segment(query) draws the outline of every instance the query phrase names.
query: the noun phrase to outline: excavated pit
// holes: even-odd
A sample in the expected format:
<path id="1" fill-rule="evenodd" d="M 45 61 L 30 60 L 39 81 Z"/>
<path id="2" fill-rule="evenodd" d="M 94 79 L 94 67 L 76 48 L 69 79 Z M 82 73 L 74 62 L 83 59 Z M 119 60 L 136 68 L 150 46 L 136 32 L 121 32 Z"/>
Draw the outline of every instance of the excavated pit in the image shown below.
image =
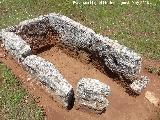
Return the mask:
<path id="1" fill-rule="evenodd" d="M 11 32 L 15 32 L 17 35 L 21 36 L 23 40 L 27 42 L 30 46 L 33 54 L 35 54 L 45 59 L 53 64 L 61 73 L 68 82 L 72 85 L 74 90 L 75 90 L 78 80 L 84 77 L 97 79 L 107 84 L 107 80 L 111 79 L 115 82 L 121 85 L 129 95 L 133 95 L 133 96 L 137 95 L 136 93 L 131 90 L 129 86 L 132 82 L 121 75 L 114 73 L 109 69 L 108 69 L 104 63 L 103 58 L 98 57 L 98 53 L 94 54 L 87 50 L 88 49 L 83 49 L 72 46 L 68 46 L 62 43 L 60 34 L 49 25 L 47 19 L 42 20 L 44 21 L 39 21 L 40 23 L 37 27 L 37 23 L 31 23 L 28 27 L 28 25 L 22 27 L 24 28 L 18 27 L 15 29 L 11 30 Z M 72 108 L 73 106 L 69 107 Z M 73 102 L 72 105 L 74 104 Z"/>
<path id="2" fill-rule="evenodd" d="M 135 95 L 136 92 L 140 93 L 143 88 L 145 88 L 147 83 L 148 83 L 148 79 L 142 80 L 142 82 L 138 80 L 141 66 L 141 58 L 138 54 L 126 47 L 117 43 L 117 42 L 110 39 L 97 34 L 92 30 L 64 16 L 56 14 L 48 14 L 50 15 L 42 16 L 30 20 L 22 21 L 19 25 L 8 28 L 2 31 L 2 36 L 4 45 L 7 50 L 21 63 L 22 63 L 27 71 L 36 76 L 49 87 L 53 89 L 58 89 L 59 94 L 55 92 L 61 99 L 64 106 L 68 106 L 74 103 L 70 103 L 70 99 L 74 96 L 72 92 L 72 85 L 75 92 L 75 86 L 79 79 L 84 78 L 90 78 L 97 79 L 105 83 L 107 79 L 111 78 L 122 85 L 130 95 Z M 60 89 L 60 85 L 64 86 L 64 90 Z M 129 88 L 132 83 L 132 90 Z M 104 76 L 104 78 L 100 77 Z M 133 81 L 137 80 L 136 82 Z M 62 82 L 63 84 L 59 83 Z"/>
<path id="3" fill-rule="evenodd" d="M 134 97 L 129 97 L 126 91 L 130 95 L 136 95 L 130 89 L 129 85 L 133 82 L 132 79 L 128 79 L 122 74 L 129 70 L 129 74 L 133 75 L 131 71 L 140 70 L 140 62 L 141 58 L 135 53 L 134 53 L 125 47 L 120 46 L 123 48 L 118 50 L 127 50 L 121 54 L 119 54 L 119 51 L 116 51 L 118 47 L 114 47 L 119 44 L 107 39 L 97 35 L 88 29 L 84 28 L 81 25 L 74 27 L 78 24 L 71 21 L 66 24 L 63 15 L 62 17 L 63 25 L 59 24 L 57 16 L 52 20 L 52 16 L 51 14 L 50 23 L 48 17 L 41 19 L 32 20 L 28 22 L 23 22 L 17 26 L 5 31 L 12 32 L 21 37 L 31 48 L 32 53 L 29 56 L 34 54 L 53 64 L 57 70 L 59 70 L 62 75 L 68 82 L 73 87 L 73 91 L 76 91 L 76 86 L 78 82 L 81 78 L 90 78 L 99 80 L 104 83 L 111 87 L 111 95 L 108 99 L 111 103 L 111 107 L 107 108 L 114 114 L 117 110 L 126 107 L 122 111 L 128 112 L 129 102 L 134 103 L 132 107 L 133 109 L 137 108 L 136 104 L 140 104 L 140 111 L 144 111 L 146 109 L 142 106 L 146 106 L 145 105 L 144 101 L 137 101 L 141 98 L 137 98 L 136 102 Z M 124 71 L 116 70 L 114 65 L 119 67 L 126 67 Z M 74 108 L 74 97 L 73 100 L 69 107 L 70 107 L 71 111 L 74 111 L 73 106 Z M 108 62 L 107 59 L 111 60 L 112 63 L 105 64 Z M 102 44 L 102 51 L 98 50 Z M 129 62 L 131 66 L 127 65 L 123 64 Z M 106 52 L 108 56 L 103 55 L 103 52 Z M 137 68 L 131 67 L 135 65 L 137 65 Z M 85 35 L 88 35 L 87 39 L 85 39 Z M 82 106 L 82 111 L 86 110 Z M 85 46 L 89 45 L 88 50 Z M 125 61 L 116 61 L 121 59 Z M 71 33 L 75 34 L 74 38 Z M 4 34 L 4 38 L 8 38 Z M 102 40 L 106 40 L 107 44 Z M 91 43 L 88 44 L 88 39 Z M 109 64 L 108 68 L 106 66 Z M 123 101 L 122 103 L 118 101 Z M 82 39 L 79 37 L 82 36 Z M 104 49 L 107 47 L 107 50 Z M 118 84 L 114 83 L 117 82 Z"/>
<path id="4" fill-rule="evenodd" d="M 99 58 L 98 55 L 91 53 L 85 49 L 79 49 L 73 46 L 73 47 L 65 45 L 61 43 L 60 38 L 61 36 L 52 28 L 44 23 L 48 27 L 44 28 L 46 29 L 45 33 L 41 34 L 40 34 L 36 32 L 35 31 L 36 28 L 34 26 L 30 26 L 32 29 L 25 28 L 19 32 L 17 34 L 21 36 L 31 47 L 32 52 L 37 55 L 41 57 L 54 64 L 56 67 L 69 82 L 70 83 L 71 82 L 75 89 L 77 81 L 83 77 L 94 78 L 101 80 L 102 78 L 102 82 L 106 83 L 106 79 L 112 79 L 123 87 L 126 88 L 126 92 L 127 92 L 132 95 L 136 95 L 129 90 L 129 86 L 132 82 L 122 76 L 119 76 L 119 74 L 114 73 L 104 65 L 104 63 L 103 59 Z M 35 34 L 28 34 L 33 28 Z M 25 30 L 28 29 L 28 31 Z"/>

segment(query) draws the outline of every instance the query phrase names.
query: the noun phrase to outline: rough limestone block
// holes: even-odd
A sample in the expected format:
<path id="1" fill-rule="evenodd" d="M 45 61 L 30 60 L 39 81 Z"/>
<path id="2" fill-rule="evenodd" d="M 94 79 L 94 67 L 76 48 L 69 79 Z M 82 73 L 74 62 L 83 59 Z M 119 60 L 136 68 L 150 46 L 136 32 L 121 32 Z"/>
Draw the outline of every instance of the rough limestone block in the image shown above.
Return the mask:
<path id="1" fill-rule="evenodd" d="M 142 62 L 141 56 L 128 48 L 122 45 L 121 45 L 115 41 L 108 38 L 95 33 L 92 29 L 88 28 L 73 20 L 65 16 L 54 13 L 50 13 L 50 14 L 42 16 L 32 19 L 21 22 L 20 24 L 16 26 L 16 30 L 14 27 L 8 29 L 10 29 L 16 31 L 16 33 L 21 34 L 27 34 L 25 35 L 29 38 L 24 39 L 32 46 L 32 49 L 38 49 L 44 46 L 52 44 L 52 41 L 50 41 L 50 38 L 48 39 L 44 37 L 51 28 L 58 34 L 58 38 L 60 38 L 59 42 L 65 45 L 69 46 L 78 50 L 84 50 L 89 52 L 89 54 L 93 54 L 93 56 L 97 56 L 99 60 L 101 60 L 107 68 L 111 70 L 112 72 L 123 76 L 128 79 L 132 79 L 140 73 L 141 65 L 141 60 Z M 38 36 L 33 38 L 31 36 Z"/>
<path id="2" fill-rule="evenodd" d="M 108 101 L 106 98 L 110 93 L 110 88 L 109 86 L 105 84 L 100 82 L 99 80 L 87 78 L 83 78 L 81 79 L 80 79 L 77 85 L 75 96 L 75 101 L 76 101 L 75 103 L 77 107 L 77 108 L 82 107 L 88 108 L 94 111 L 99 113 L 100 111 L 100 113 L 104 111 L 108 105 L 109 102 Z"/>
<path id="3" fill-rule="evenodd" d="M 55 95 L 58 99 L 58 103 L 59 102 L 65 107 L 69 107 L 72 101 L 73 97 L 73 91 L 72 87 L 63 77 L 60 73 L 55 67 L 52 63 L 49 62 L 42 58 L 35 55 L 31 55 L 31 56 L 26 57 L 24 61 L 23 60 L 23 64 L 26 68 L 26 69 L 39 78 L 39 80 L 47 86 L 52 89 Z"/>
<path id="4" fill-rule="evenodd" d="M 140 94 L 143 89 L 146 88 L 147 85 L 149 81 L 150 80 L 146 77 L 148 76 L 140 76 L 142 77 L 138 80 L 135 80 L 130 86 L 131 90 L 138 94 Z"/>
<path id="5" fill-rule="evenodd" d="M 26 57 L 31 54 L 31 49 L 29 45 L 19 36 L 12 32 L 4 32 L 3 30 L 2 35 L 2 40 L 4 48 L 12 55 L 13 55 L 14 58 L 18 59 L 18 61 L 23 61 L 25 57 Z"/>
<path id="6" fill-rule="evenodd" d="M 121 45 L 115 41 L 108 38 L 109 37 L 104 37 L 95 33 L 93 30 L 86 27 L 80 24 L 65 16 L 53 13 L 52 13 L 48 15 L 50 26 L 51 26 L 60 34 L 62 43 L 71 47 L 88 51 L 92 54 L 99 57 L 109 69 L 115 73 L 122 75 L 127 78 L 131 79 L 135 76 L 140 73 L 141 65 L 141 60 L 142 62 L 140 55 L 134 52 L 128 48 L 122 45 Z"/>

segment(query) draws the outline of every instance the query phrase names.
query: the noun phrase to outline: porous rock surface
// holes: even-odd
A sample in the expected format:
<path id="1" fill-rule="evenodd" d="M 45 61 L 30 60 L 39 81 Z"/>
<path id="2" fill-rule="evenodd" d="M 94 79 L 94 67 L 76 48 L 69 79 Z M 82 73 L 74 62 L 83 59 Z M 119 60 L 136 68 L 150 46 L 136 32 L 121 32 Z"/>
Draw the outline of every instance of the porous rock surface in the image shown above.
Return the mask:
<path id="1" fill-rule="evenodd" d="M 66 45 L 80 49 L 88 51 L 92 54 L 93 54 L 103 61 L 105 65 L 106 66 L 112 71 L 115 73 L 120 74 L 126 77 L 126 78 L 130 78 L 138 74 L 139 74 L 141 66 L 141 59 L 140 55 L 136 53 L 130 49 L 122 45 L 121 45 L 115 41 L 108 38 L 109 37 L 104 37 L 95 33 L 93 30 L 86 27 L 80 24 L 65 16 L 53 13 L 48 15 L 50 26 L 52 26 L 61 36 L 61 42 Z"/>
<path id="2" fill-rule="evenodd" d="M 23 61 L 25 57 L 26 57 L 31 54 L 31 49 L 29 45 L 19 36 L 12 32 L 4 32 L 4 31 L 1 33 L 3 45 L 8 52 L 12 55 L 13 55 L 15 59 L 17 59 L 19 61 Z"/>
<path id="3" fill-rule="evenodd" d="M 138 94 L 140 94 L 143 89 L 146 88 L 147 84 L 148 84 L 149 80 L 147 76 L 140 76 L 142 77 L 138 80 L 135 80 L 131 85 L 130 83 L 130 87 L 132 91 Z"/>
<path id="4" fill-rule="evenodd" d="M 72 87 L 63 77 L 60 73 L 55 67 L 53 64 L 40 57 L 38 57 L 35 55 L 30 55 L 24 59 L 23 64 L 26 68 L 29 71 L 34 75 L 38 77 L 41 82 L 47 86 L 52 90 L 59 101 L 61 101 L 62 105 L 65 107 L 69 107 L 73 99 L 73 91 Z"/>
<path id="5" fill-rule="evenodd" d="M 41 51 L 42 48 L 47 47 L 54 44 L 57 42 L 63 45 L 67 46 L 67 48 L 72 48 L 71 50 L 79 51 L 80 50 L 84 51 L 92 56 L 95 56 L 92 58 L 98 59 L 102 65 L 106 67 L 114 73 L 119 75 L 123 77 L 131 82 L 137 80 L 137 76 L 140 76 L 141 64 L 142 59 L 140 55 L 136 53 L 132 50 L 122 45 L 121 45 L 116 41 L 95 33 L 92 29 L 88 28 L 73 20 L 65 16 L 58 14 L 54 13 L 50 13 L 50 14 L 42 16 L 32 19 L 23 21 L 19 25 L 15 26 L 5 29 L 5 31 L 10 31 L 14 32 L 22 37 L 31 47 L 32 51 L 36 50 L 37 51 Z"/>
<path id="6" fill-rule="evenodd" d="M 110 88 L 109 86 L 105 84 L 100 82 L 99 80 L 87 78 L 83 78 L 81 79 L 80 79 L 77 85 L 75 96 L 75 103 L 77 107 L 78 108 L 83 107 L 88 108 L 96 112 L 100 113 L 104 111 L 108 105 L 109 102 L 108 101 L 106 98 L 110 93 Z"/>
<path id="7" fill-rule="evenodd" d="M 126 78 L 131 80 L 135 76 L 140 73 L 141 66 L 141 62 L 142 60 L 140 55 L 136 53 L 132 50 L 122 45 L 121 45 L 116 41 L 110 39 L 101 35 L 95 33 L 92 29 L 88 28 L 73 20 L 65 16 L 58 14 L 54 13 L 50 13 L 50 14 L 42 16 L 32 19 L 21 22 L 19 25 L 15 26 L 15 29 L 12 28 L 11 30 L 22 36 L 23 36 L 25 41 L 30 44 L 31 48 L 36 49 L 43 47 L 47 45 L 50 45 L 54 43 L 54 39 L 53 41 L 49 38 L 48 31 L 50 31 L 49 33 L 53 33 L 54 38 L 57 38 L 55 34 L 57 34 L 60 43 L 69 47 L 74 48 L 78 50 L 82 50 L 86 51 L 90 54 L 97 56 L 98 59 L 104 63 L 104 65 L 114 73 L 124 76 Z"/>
<path id="8" fill-rule="evenodd" d="M 15 31 L 15 33 L 21 36 L 22 36 L 23 39 L 31 46 L 33 53 L 37 53 L 38 52 L 45 47 L 50 47 L 48 46 L 54 45 L 57 40 L 58 36 L 58 32 L 57 34 L 56 31 L 50 27 L 48 18 L 43 16 L 40 16 L 40 17 L 33 19 L 24 21 L 19 24 L 16 29 L 11 29 Z"/>

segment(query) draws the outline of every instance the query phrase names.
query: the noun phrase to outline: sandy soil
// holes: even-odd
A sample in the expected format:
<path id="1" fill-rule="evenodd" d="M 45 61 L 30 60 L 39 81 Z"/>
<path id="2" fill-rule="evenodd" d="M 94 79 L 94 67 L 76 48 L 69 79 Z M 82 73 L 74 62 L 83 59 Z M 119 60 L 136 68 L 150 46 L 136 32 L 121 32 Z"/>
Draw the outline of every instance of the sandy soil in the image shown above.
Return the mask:
<path id="1" fill-rule="evenodd" d="M 113 79 L 108 77 L 97 69 L 90 63 L 81 62 L 81 61 L 71 57 L 66 54 L 61 50 L 56 47 L 54 47 L 49 50 L 39 54 L 42 57 L 53 63 L 59 70 L 61 73 L 69 82 L 74 88 L 75 90 L 77 82 L 80 78 L 84 77 L 88 77 L 97 79 L 107 84 L 111 87 L 111 94 L 108 99 L 109 99 L 110 103 L 105 113 L 98 115 L 80 110 L 76 110 L 74 107 L 70 110 L 68 111 L 58 106 L 57 104 L 52 98 L 37 81 L 30 79 L 31 78 L 29 74 L 25 71 L 23 69 L 20 65 L 18 65 L 16 61 L 12 59 L 10 55 L 8 55 L 5 51 L 0 48 L 0 53 L 2 54 L 6 54 L 6 58 L 0 58 L 0 62 L 1 61 L 8 66 L 7 67 L 11 69 L 12 71 L 22 82 L 23 87 L 31 94 L 35 96 L 36 98 L 39 97 L 37 101 L 39 106 L 42 106 L 46 114 L 46 116 L 47 120 L 149 120 L 154 116 L 155 112 L 155 108 L 144 96 L 146 90 L 154 92 L 160 99 L 160 81 L 157 75 L 152 74 L 147 72 L 148 71 L 144 68 L 150 65 L 156 67 L 160 67 L 160 61 L 143 60 L 142 74 L 147 75 L 150 79 L 151 80 L 147 87 L 142 93 L 142 94 L 136 97 L 131 96 L 127 93 L 125 88 L 113 81 Z"/>

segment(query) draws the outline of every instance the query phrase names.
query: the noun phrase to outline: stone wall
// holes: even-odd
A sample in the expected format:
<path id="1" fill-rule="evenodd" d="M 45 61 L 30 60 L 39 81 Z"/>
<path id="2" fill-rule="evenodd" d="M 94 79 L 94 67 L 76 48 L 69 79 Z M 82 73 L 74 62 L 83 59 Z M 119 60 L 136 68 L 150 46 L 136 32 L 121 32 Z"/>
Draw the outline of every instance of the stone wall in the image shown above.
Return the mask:
<path id="1" fill-rule="evenodd" d="M 139 74 L 141 67 L 141 63 L 142 59 L 140 55 L 136 53 L 132 50 L 122 45 L 121 45 L 116 41 L 112 40 L 107 37 L 104 37 L 95 33 L 93 30 L 86 27 L 80 24 L 65 16 L 53 13 L 48 15 L 49 20 L 50 24 L 61 36 L 61 42 L 66 45 L 80 49 L 86 50 L 103 60 L 103 61 L 105 65 L 109 69 L 115 73 L 120 74 L 126 77 L 127 78 L 132 79 L 132 77 L 137 75 L 138 74 Z"/>
<path id="2" fill-rule="evenodd" d="M 27 57 L 26 57 L 23 62 L 22 64 L 24 65 L 27 71 L 28 71 L 32 74 L 39 78 L 40 81 L 47 86 L 54 92 L 57 97 L 60 102 L 61 100 L 61 102 L 64 107 L 69 107 L 71 103 L 72 105 L 73 95 L 73 89 L 71 85 L 67 82 L 60 73 L 55 67 L 53 64 L 40 57 L 38 57 L 35 55 L 31 55 Z"/>
<path id="3" fill-rule="evenodd" d="M 142 59 L 140 55 L 136 53 L 132 50 L 120 44 L 116 41 L 110 39 L 101 35 L 95 33 L 92 29 L 88 28 L 73 20 L 65 16 L 53 13 L 46 15 L 42 16 L 32 19 L 21 22 L 19 25 L 14 26 L 3 29 L 0 33 L 0 40 L 2 39 L 3 46 L 9 53 L 23 65 L 24 65 L 25 69 L 38 78 L 43 83 L 49 88 L 53 91 L 59 102 L 61 102 L 64 107 L 69 107 L 72 103 L 74 93 L 73 92 L 72 86 L 68 83 L 54 66 L 52 63 L 48 62 L 42 58 L 31 54 L 34 54 L 34 51 L 38 52 L 45 47 L 51 46 L 56 44 L 57 42 L 75 50 L 80 50 L 84 51 L 102 61 L 104 66 L 106 67 L 114 73 L 124 77 L 133 83 L 129 86 L 134 92 L 139 93 L 145 88 L 149 80 L 144 77 L 138 79 L 134 79 L 140 76 L 141 64 Z M 91 105 L 91 108 L 95 109 L 93 103 L 100 104 L 92 99 L 96 98 L 99 102 L 99 96 L 97 99 L 95 94 L 94 96 L 92 92 L 88 103 Z M 106 99 L 105 100 L 106 95 L 102 96 L 101 93 L 97 93 L 104 101 L 104 106 L 98 107 L 104 109 L 108 103 Z M 91 84 L 86 82 L 89 88 L 95 85 Z M 101 85 L 99 83 L 99 88 Z M 105 91 L 102 92 L 105 94 Z M 78 92 L 75 93 L 78 95 Z M 86 87 L 83 88 L 86 89 Z"/>
<path id="4" fill-rule="evenodd" d="M 13 29 L 12 27 L 12 32 L 13 30 L 17 34 L 21 35 L 27 43 L 29 43 L 33 51 L 33 48 L 38 49 L 44 46 L 51 45 L 57 41 L 55 40 L 51 41 L 51 37 L 50 39 L 45 39 L 45 37 L 49 30 L 54 31 L 55 31 L 59 39 L 58 43 L 59 42 L 62 43 L 62 44 L 78 50 L 84 50 L 101 60 L 105 66 L 109 69 L 114 73 L 121 75 L 130 80 L 131 80 L 140 73 L 142 59 L 140 55 L 136 53 L 132 50 L 122 45 L 121 45 L 116 41 L 110 39 L 101 35 L 97 34 L 91 29 L 84 26 L 77 22 L 76 22 L 69 18 L 65 16 L 53 13 L 50 14 L 22 22 Z M 33 38 L 32 36 L 38 36 Z M 24 36 L 25 33 L 25 38 Z M 47 38 L 50 36 L 46 37 Z"/>

